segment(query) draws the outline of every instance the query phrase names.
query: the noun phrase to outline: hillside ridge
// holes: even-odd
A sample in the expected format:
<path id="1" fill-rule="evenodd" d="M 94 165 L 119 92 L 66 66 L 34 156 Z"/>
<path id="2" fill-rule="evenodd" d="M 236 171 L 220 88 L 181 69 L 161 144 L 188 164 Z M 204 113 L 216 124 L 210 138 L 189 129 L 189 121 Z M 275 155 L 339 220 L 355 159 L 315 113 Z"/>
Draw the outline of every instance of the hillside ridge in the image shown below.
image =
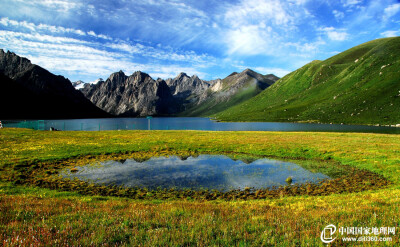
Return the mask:
<path id="1" fill-rule="evenodd" d="M 400 124 L 400 37 L 373 40 L 357 46 L 338 54 L 323 61 L 316 60 L 309 63 L 285 76 L 258 95 L 242 103 L 213 116 L 222 121 L 261 121 L 294 122 L 341 123 L 350 124 Z"/>

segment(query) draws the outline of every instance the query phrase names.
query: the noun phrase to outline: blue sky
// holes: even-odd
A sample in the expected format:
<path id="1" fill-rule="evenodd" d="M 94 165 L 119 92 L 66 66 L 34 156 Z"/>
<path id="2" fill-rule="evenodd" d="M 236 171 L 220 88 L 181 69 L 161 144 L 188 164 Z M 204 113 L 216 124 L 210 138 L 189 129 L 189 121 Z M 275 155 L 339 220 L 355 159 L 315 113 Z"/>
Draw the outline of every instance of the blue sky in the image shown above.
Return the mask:
<path id="1" fill-rule="evenodd" d="M 118 1 L 96 0 L 2 0 L 0 7 L 0 48 L 12 51 L 27 58 L 54 73 L 63 75 L 72 81 L 81 80 L 88 82 L 101 77 L 105 79 L 112 73 L 121 70 L 129 75 L 138 70 L 148 73 L 154 78 L 160 77 L 164 79 L 175 76 L 184 71 L 189 75 L 197 74 L 200 78 L 208 80 L 225 77 L 234 71 L 239 72 L 248 67 L 262 74 L 273 73 L 281 77 L 315 59 L 322 60 L 354 46 L 373 39 L 400 35 L 400 0 L 394 0 L 237 0 L 233 1 L 215 0 L 124 0 Z"/>

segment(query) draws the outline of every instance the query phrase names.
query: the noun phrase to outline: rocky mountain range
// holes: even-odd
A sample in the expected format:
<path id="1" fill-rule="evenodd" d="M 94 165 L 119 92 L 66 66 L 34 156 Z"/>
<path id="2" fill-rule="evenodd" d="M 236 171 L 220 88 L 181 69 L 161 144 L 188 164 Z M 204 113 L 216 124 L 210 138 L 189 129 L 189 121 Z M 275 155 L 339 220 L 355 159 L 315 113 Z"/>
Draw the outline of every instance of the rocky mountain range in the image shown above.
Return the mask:
<path id="1" fill-rule="evenodd" d="M 159 78 L 155 80 L 145 73 L 138 71 L 129 76 L 120 71 L 112 74 L 105 81 L 101 79 L 88 83 L 82 81 L 72 82 L 61 76 L 54 75 L 41 67 L 31 63 L 28 59 L 19 56 L 11 52 L 0 51 L 0 103 L 9 106 L 1 108 L 0 119 L 40 119 L 107 117 L 111 116 L 124 117 L 141 117 L 150 115 L 157 116 L 201 116 L 211 113 L 218 112 L 256 95 L 274 83 L 278 78 L 273 75 L 262 75 L 248 69 L 240 73 L 233 73 L 224 79 L 220 79 L 209 81 L 202 80 L 196 74 L 190 77 L 184 73 L 180 73 L 177 77 L 164 80 Z"/>
<path id="2" fill-rule="evenodd" d="M 169 115 L 177 112 L 177 103 L 173 97 L 168 86 L 164 80 L 154 80 L 147 74 L 139 71 L 134 73 L 130 76 L 127 76 L 121 71 L 109 75 L 111 76 L 105 81 L 101 81 L 96 84 L 86 84 L 80 91 L 92 102 L 98 107 L 115 116 L 138 117 L 150 115 Z"/>
<path id="3" fill-rule="evenodd" d="M 223 80 L 219 79 L 210 81 L 201 80 L 196 74 L 190 77 L 184 73 L 180 73 L 177 77 L 164 80 L 160 79 L 154 80 L 147 74 L 139 71 L 134 73 L 130 76 L 126 76 L 122 71 L 112 74 L 106 81 L 102 81 L 96 84 L 86 84 L 80 90 L 87 98 L 97 106 L 107 112 L 116 116 L 135 117 L 139 116 L 158 115 L 165 116 L 188 115 L 195 116 L 197 107 L 202 108 L 205 103 L 208 108 L 222 109 L 219 103 L 222 102 L 222 106 L 234 105 L 249 97 L 256 95 L 273 83 L 279 78 L 273 75 L 268 75 L 264 76 L 248 69 L 239 74 L 235 72 Z M 242 93 L 240 99 L 236 97 L 238 93 Z M 207 104 L 210 100 L 213 104 Z"/>
<path id="4" fill-rule="evenodd" d="M 79 91 L 74 88 L 69 80 L 61 76 L 57 76 L 39 66 L 33 64 L 27 59 L 19 56 L 11 52 L 5 52 L 0 48 L 0 102 L 2 106 L 0 109 L 0 119 L 41 119 L 74 118 L 108 117 L 110 115 L 95 106 Z"/>

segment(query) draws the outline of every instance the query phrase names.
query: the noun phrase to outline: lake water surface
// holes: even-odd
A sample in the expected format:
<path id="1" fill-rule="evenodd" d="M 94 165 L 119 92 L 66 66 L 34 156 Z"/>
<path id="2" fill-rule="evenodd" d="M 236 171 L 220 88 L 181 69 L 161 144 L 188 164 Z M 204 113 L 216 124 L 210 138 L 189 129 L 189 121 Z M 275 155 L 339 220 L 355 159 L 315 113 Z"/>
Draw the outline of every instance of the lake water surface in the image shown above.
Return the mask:
<path id="1" fill-rule="evenodd" d="M 204 189 L 226 191 L 237 189 L 243 190 L 246 187 L 257 188 L 270 188 L 276 186 L 287 185 L 286 178 L 292 177 L 292 183 L 301 184 L 308 182 L 314 183 L 323 179 L 330 179 L 324 174 L 311 172 L 294 163 L 280 161 L 267 159 L 260 159 L 248 164 L 240 160 L 233 160 L 227 156 L 219 155 L 201 155 L 197 157 L 190 157 L 183 160 L 177 156 L 167 157 L 155 157 L 143 162 L 138 162 L 134 160 L 116 161 L 110 161 L 104 162 L 98 165 L 89 165 L 77 167 L 78 172 L 74 173 L 68 170 L 61 171 L 61 176 L 72 179 L 75 178 L 86 181 L 101 184 L 154 189 L 160 188 L 191 189 L 197 190 Z"/>
<path id="2" fill-rule="evenodd" d="M 154 118 L 150 119 L 142 118 L 119 118 L 97 119 L 79 119 L 57 120 L 12 121 L 3 121 L 4 127 L 15 127 L 39 129 L 44 130 L 48 130 L 53 127 L 59 130 L 87 130 L 91 131 L 108 130 L 122 130 L 126 129 L 131 130 L 145 130 L 149 129 L 156 130 L 199 130 L 222 131 L 306 131 L 351 132 L 382 133 L 395 133 L 400 134 L 400 128 L 391 127 L 356 125 L 321 124 L 303 123 L 288 123 L 266 122 L 217 122 L 207 118 L 189 117 L 191 118 L 179 118 L 167 117 L 165 118 Z"/>

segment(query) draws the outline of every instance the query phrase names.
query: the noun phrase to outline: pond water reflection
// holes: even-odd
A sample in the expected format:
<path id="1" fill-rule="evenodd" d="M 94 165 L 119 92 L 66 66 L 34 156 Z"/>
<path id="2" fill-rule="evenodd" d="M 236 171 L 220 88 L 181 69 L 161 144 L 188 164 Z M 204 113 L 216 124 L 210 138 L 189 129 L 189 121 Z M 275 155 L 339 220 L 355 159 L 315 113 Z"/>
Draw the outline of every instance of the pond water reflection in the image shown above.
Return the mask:
<path id="1" fill-rule="evenodd" d="M 153 189 L 161 188 L 188 189 L 200 190 L 205 189 L 213 189 L 221 191 L 227 191 L 235 189 L 243 189 L 247 187 L 256 188 L 270 188 L 276 186 L 287 185 L 286 181 L 288 177 L 292 177 L 292 183 L 299 184 L 308 182 L 315 183 L 323 179 L 330 179 L 324 174 L 311 172 L 294 163 L 280 161 L 267 159 L 259 159 L 247 164 L 240 160 L 234 160 L 226 156 L 220 155 L 201 155 L 197 157 L 190 157 L 183 159 L 175 156 L 167 157 L 155 157 L 143 162 L 138 162 L 134 160 L 116 161 L 109 161 L 103 162 L 97 165 L 89 165 L 77 167 L 78 171 L 74 173 L 68 170 L 61 171 L 61 176 L 72 179 L 77 178 L 81 180 L 102 184 Z"/>

